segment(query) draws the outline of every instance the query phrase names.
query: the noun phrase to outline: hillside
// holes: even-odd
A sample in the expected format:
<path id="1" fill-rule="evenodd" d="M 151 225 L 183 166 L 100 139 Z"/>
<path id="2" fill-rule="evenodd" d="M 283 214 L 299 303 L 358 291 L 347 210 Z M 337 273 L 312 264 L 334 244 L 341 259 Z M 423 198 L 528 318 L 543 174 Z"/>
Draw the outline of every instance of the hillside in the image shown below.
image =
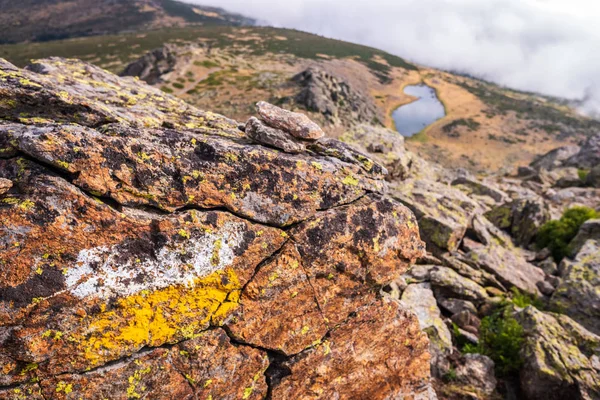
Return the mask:
<path id="1" fill-rule="evenodd" d="M 154 85 L 201 108 L 215 110 L 240 120 L 250 117 L 255 102 L 266 99 L 271 102 L 306 111 L 323 125 L 330 136 L 339 137 L 356 121 L 373 122 L 393 129 L 394 124 L 390 114 L 398 106 L 413 101 L 412 97 L 403 93 L 403 88 L 408 84 L 425 83 L 434 88 L 445 107 L 446 116 L 406 142 L 409 149 L 432 161 L 448 166 L 467 168 L 476 172 L 507 170 L 529 163 L 537 155 L 562 145 L 579 143 L 600 128 L 600 122 L 582 116 L 561 103 L 538 95 L 509 90 L 487 82 L 414 64 L 379 50 L 293 30 L 256 27 L 204 26 L 188 26 L 142 32 L 0 46 L 0 56 L 22 67 L 31 59 L 51 56 L 74 57 L 96 64 L 112 72 L 121 73 L 128 64 L 167 43 L 171 44 L 169 51 L 175 61 Z M 308 83 L 292 78 L 310 68 L 316 68 L 326 74 L 318 78 L 327 82 L 314 82 L 320 92 L 312 95 L 330 99 L 320 105 L 335 109 L 327 111 L 298 98 Z M 332 99 L 338 95 L 347 96 L 345 103 Z M 332 112 L 340 115 L 323 115 Z"/>
<path id="2" fill-rule="evenodd" d="M 27 41 L 45 41 L 66 38 L 151 29 L 172 26 L 181 26 L 189 24 L 214 25 L 243 25 L 252 24 L 253 20 L 212 7 L 194 6 L 174 0 L 49 0 L 26 0 L 20 1 L 0 0 L 0 25 L 3 29 L 0 33 L 0 43 L 15 43 Z"/>

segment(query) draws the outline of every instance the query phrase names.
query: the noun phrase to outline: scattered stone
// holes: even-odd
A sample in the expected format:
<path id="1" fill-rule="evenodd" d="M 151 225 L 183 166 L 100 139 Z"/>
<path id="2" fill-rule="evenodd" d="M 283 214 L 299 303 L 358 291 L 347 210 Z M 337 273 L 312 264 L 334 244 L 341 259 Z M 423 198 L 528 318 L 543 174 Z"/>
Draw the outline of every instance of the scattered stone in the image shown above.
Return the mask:
<path id="1" fill-rule="evenodd" d="M 168 44 L 164 46 L 147 53 L 135 61 L 126 66 L 120 76 L 134 76 L 139 78 L 149 84 L 154 84 L 160 82 L 162 75 L 169 73 L 173 70 L 177 62 L 177 52 L 175 46 Z"/>
<path id="2" fill-rule="evenodd" d="M 455 314 L 459 313 L 463 311 L 467 311 L 473 314 L 477 315 L 477 309 L 473 303 L 469 301 L 460 299 L 450 298 L 438 298 L 438 304 L 444 309 L 450 313 Z"/>
<path id="3" fill-rule="evenodd" d="M 593 356 L 600 356 L 600 337 L 592 333 L 565 315 L 541 312 L 531 305 L 514 315 L 524 328 L 525 342 L 521 353 L 524 363 L 520 373 L 521 387 L 527 399 L 595 399 L 600 398 L 600 371 L 594 367 Z"/>
<path id="4" fill-rule="evenodd" d="M 547 281 L 538 281 L 537 284 L 536 284 L 539 290 L 542 294 L 547 296 L 551 296 L 555 290 L 555 288 L 552 284 Z"/>
<path id="5" fill-rule="evenodd" d="M 537 264 L 537 266 L 543 270 L 547 275 L 557 275 L 558 273 L 558 269 L 557 265 L 552 258 L 548 258 Z"/>
<path id="6" fill-rule="evenodd" d="M 468 311 L 464 310 L 451 316 L 451 320 L 457 325 L 462 328 L 466 330 L 472 330 L 467 327 L 473 327 L 475 332 L 478 332 L 479 327 L 481 324 L 481 320 L 474 314 Z"/>
<path id="7" fill-rule="evenodd" d="M 455 369 L 456 376 L 456 380 L 461 384 L 462 388 L 465 392 L 475 392 L 478 398 L 485 398 L 493 393 L 496 387 L 497 383 L 494 372 L 494 362 L 487 356 L 479 354 L 464 354 L 458 363 Z"/>
<path id="8" fill-rule="evenodd" d="M 304 114 L 288 111 L 263 101 L 257 102 L 257 110 L 262 120 L 271 127 L 282 130 L 297 138 L 307 140 L 315 140 L 324 136 L 324 133 L 318 125 L 312 121 Z"/>
<path id="9" fill-rule="evenodd" d="M 258 143 L 267 145 L 284 151 L 288 153 L 300 153 L 305 151 L 305 145 L 286 132 L 282 131 L 282 130 L 269 127 L 261 123 L 261 121 L 254 117 L 251 117 L 247 122 L 244 131 L 248 137 Z"/>
<path id="10" fill-rule="evenodd" d="M 13 185 L 12 181 L 7 179 L 1 178 L 0 179 L 0 195 L 2 195 L 8 191 Z"/>
<path id="11" fill-rule="evenodd" d="M 477 304 L 479 304 L 486 300 L 488 296 L 484 288 L 471 280 L 460 275 L 451 269 L 444 267 L 438 267 L 430 273 L 431 284 L 437 296 L 441 296 L 447 298 L 456 298 L 471 301 Z"/>

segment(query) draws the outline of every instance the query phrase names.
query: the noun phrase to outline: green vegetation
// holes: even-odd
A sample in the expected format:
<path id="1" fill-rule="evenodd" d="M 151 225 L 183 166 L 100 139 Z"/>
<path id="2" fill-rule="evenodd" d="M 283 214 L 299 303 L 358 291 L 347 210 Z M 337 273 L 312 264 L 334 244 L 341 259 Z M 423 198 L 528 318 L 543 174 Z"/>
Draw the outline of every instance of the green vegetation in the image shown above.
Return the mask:
<path id="1" fill-rule="evenodd" d="M 184 87 L 185 86 L 181 83 L 177 82 L 173 83 L 172 82 L 172 86 L 178 89 L 183 89 Z"/>
<path id="2" fill-rule="evenodd" d="M 496 310 L 493 314 L 482 319 L 480 330 L 479 345 L 469 344 L 465 345 L 461 350 L 465 353 L 477 353 L 489 356 L 495 363 L 498 375 L 503 376 L 515 374 L 523 364 L 520 355 L 520 351 L 524 341 L 524 335 L 523 328 L 513 316 L 513 308 L 509 305 L 503 305 Z"/>
<path id="3" fill-rule="evenodd" d="M 284 53 L 307 59 L 320 59 L 320 53 L 335 58 L 352 58 L 366 65 L 383 81 L 389 80 L 390 67 L 399 67 L 411 70 L 417 70 L 415 66 L 398 57 L 374 48 L 322 37 L 317 35 L 286 29 L 260 27 L 244 28 L 249 31 L 237 38 L 238 28 L 227 26 L 216 26 L 190 26 L 182 28 L 172 28 L 114 35 L 95 36 L 38 43 L 25 43 L 0 46 L 0 56 L 21 67 L 26 65 L 31 59 L 55 56 L 80 59 L 91 62 L 113 72 L 120 72 L 125 65 L 151 50 L 162 46 L 166 43 L 186 43 L 207 42 L 214 48 L 227 49 L 233 53 L 261 55 L 269 53 Z M 201 64 L 208 67 L 217 66 L 213 61 L 206 61 Z M 250 36 L 258 36 L 257 40 L 245 40 Z"/>
<path id="4" fill-rule="evenodd" d="M 516 307 L 524 308 L 531 305 L 540 310 L 544 310 L 544 305 L 542 301 L 538 298 L 534 296 L 520 291 L 514 286 L 511 290 L 511 301 Z"/>
<path id="5" fill-rule="evenodd" d="M 457 374 L 455 369 L 454 368 L 450 368 L 444 375 L 442 379 L 446 382 L 452 382 L 457 380 Z"/>
<path id="6" fill-rule="evenodd" d="M 471 131 L 475 131 L 480 127 L 480 123 L 470 118 L 467 119 L 458 119 L 451 122 L 443 126 L 442 129 L 444 132 L 448 133 L 454 130 L 456 127 L 461 126 L 465 126 Z"/>
<path id="7" fill-rule="evenodd" d="M 211 68 L 218 67 L 220 64 L 216 62 L 209 60 L 205 60 L 203 61 L 195 61 L 192 63 L 196 66 L 202 66 L 206 68 Z"/>
<path id="8" fill-rule="evenodd" d="M 576 235 L 581 225 L 586 221 L 600 216 L 595 210 L 588 207 L 573 207 L 565 212 L 559 220 L 552 220 L 543 225 L 537 232 L 537 245 L 540 249 L 546 247 L 550 249 L 554 258 L 557 262 L 563 259 L 569 252 L 569 244 Z"/>
<path id="9" fill-rule="evenodd" d="M 578 175 L 580 179 L 584 182 L 586 181 L 588 174 L 589 176 L 590 171 L 588 170 L 582 169 L 578 169 Z"/>

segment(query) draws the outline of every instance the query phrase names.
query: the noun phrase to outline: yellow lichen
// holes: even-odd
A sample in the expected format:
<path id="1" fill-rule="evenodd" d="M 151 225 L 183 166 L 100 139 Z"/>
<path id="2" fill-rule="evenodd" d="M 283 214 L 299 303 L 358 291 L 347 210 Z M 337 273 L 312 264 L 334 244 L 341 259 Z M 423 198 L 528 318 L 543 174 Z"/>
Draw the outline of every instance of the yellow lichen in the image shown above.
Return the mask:
<path id="1" fill-rule="evenodd" d="M 189 286 L 172 286 L 150 292 L 135 294 L 118 300 L 114 308 L 108 311 L 101 309 L 101 313 L 87 317 L 83 322 L 87 326 L 77 337 L 80 347 L 86 358 L 94 364 L 102 362 L 105 356 L 113 352 L 117 353 L 127 348 L 140 348 L 144 346 L 155 346 L 173 342 L 182 338 L 188 338 L 205 328 L 211 317 L 221 321 L 238 305 L 240 284 L 234 270 L 228 270 L 215 272 L 203 278 L 198 278 Z"/>
<path id="2" fill-rule="evenodd" d="M 343 183 L 347 185 L 356 186 L 358 185 L 359 181 L 359 180 L 351 175 L 347 175 L 342 182 Z"/>
<path id="3" fill-rule="evenodd" d="M 63 381 L 59 381 L 57 385 L 56 390 L 57 393 L 62 392 L 63 392 L 66 394 L 68 394 L 72 392 L 72 384 L 65 384 L 67 383 Z"/>

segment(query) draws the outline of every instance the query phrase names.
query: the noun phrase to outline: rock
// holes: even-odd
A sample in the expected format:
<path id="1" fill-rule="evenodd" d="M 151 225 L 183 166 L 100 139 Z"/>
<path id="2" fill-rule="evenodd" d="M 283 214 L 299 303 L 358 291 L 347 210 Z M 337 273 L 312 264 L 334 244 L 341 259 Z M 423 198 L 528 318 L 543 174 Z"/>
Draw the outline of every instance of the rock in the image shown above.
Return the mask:
<path id="1" fill-rule="evenodd" d="M 477 309 L 474 304 L 470 301 L 452 298 L 439 298 L 438 303 L 441 307 L 452 314 L 456 314 L 463 311 L 467 311 L 473 314 L 477 314 Z"/>
<path id="2" fill-rule="evenodd" d="M 444 267 L 439 267 L 430 273 L 431 284 L 437 297 L 438 295 L 447 298 L 456 298 L 471 301 L 476 304 L 482 303 L 488 296 L 484 288 L 483 288 L 471 280 L 460 275 L 451 269 Z"/>
<path id="3" fill-rule="evenodd" d="M 562 211 L 577 205 L 585 206 L 596 209 L 600 208 L 600 189 L 596 188 L 571 187 L 554 191 L 549 191 L 545 194 L 545 198 L 555 207 Z"/>
<path id="4" fill-rule="evenodd" d="M 419 265 L 414 265 L 402 276 L 408 284 L 425 282 L 430 280 L 430 272 L 438 266 L 434 265 L 426 265 L 423 264 Z"/>
<path id="5" fill-rule="evenodd" d="M 429 283 L 409 284 L 402 294 L 401 301 L 403 305 L 417 316 L 421 330 L 427 333 L 430 343 L 430 347 L 432 374 L 440 378 L 447 371 L 446 362 L 446 358 L 452 351 L 452 337 L 450 331 L 444 322 Z"/>
<path id="6" fill-rule="evenodd" d="M 572 256 L 576 256 L 584 245 L 590 240 L 596 242 L 597 246 L 600 246 L 600 219 L 592 219 L 586 221 L 581 225 L 577 234 L 572 240 L 569 244 L 569 249 Z"/>
<path id="7" fill-rule="evenodd" d="M 496 276 L 499 281 L 508 288 L 515 287 L 521 291 L 527 293 L 537 296 L 541 294 L 537 286 L 537 282 L 544 280 L 544 272 L 539 268 L 527 262 L 519 249 L 510 245 L 501 245 L 493 243 L 486 247 L 481 249 L 475 249 L 467 254 L 467 258 L 478 265 L 484 270 Z"/>
<path id="8" fill-rule="evenodd" d="M 567 166 L 571 166 L 579 169 L 590 170 L 600 164 L 600 133 L 595 134 L 590 136 L 581 146 L 580 150 L 575 154 L 574 154 L 567 159 L 564 164 Z"/>
<path id="9" fill-rule="evenodd" d="M 403 310 L 394 302 L 377 303 L 357 311 L 356 316 L 351 316 L 346 324 L 332 330 L 331 334 L 327 339 L 304 352 L 274 367 L 273 372 L 282 371 L 271 379 L 272 399 L 298 399 L 302 398 L 347 399 L 353 398 L 378 400 L 410 398 L 421 399 L 436 398 L 429 385 L 429 368 L 428 341 L 425 334 L 419 330 L 416 319 L 412 313 Z M 404 345 L 405 340 L 412 343 L 410 348 Z"/>
<path id="10" fill-rule="evenodd" d="M 282 130 L 297 138 L 307 140 L 317 140 L 325 135 L 318 125 L 312 121 L 304 114 L 288 111 L 263 101 L 257 103 L 257 110 L 260 117 L 266 124 L 274 128 Z"/>
<path id="11" fill-rule="evenodd" d="M 491 274 L 480 269 L 477 264 L 472 262 L 463 255 L 458 252 L 455 256 L 448 254 L 444 254 L 442 258 L 444 265 L 452 269 L 461 275 L 475 282 L 481 286 L 486 286 L 491 285 L 503 291 L 506 291 L 505 287 Z"/>
<path id="12" fill-rule="evenodd" d="M 558 274 L 558 270 L 557 265 L 552 258 L 548 258 L 536 265 L 540 268 L 548 275 L 556 275 Z"/>
<path id="13" fill-rule="evenodd" d="M 507 194 L 502 191 L 492 183 L 482 182 L 470 177 L 461 176 L 452 181 L 451 185 L 461 188 L 468 193 L 472 195 L 483 196 L 487 196 L 493 199 L 496 203 L 502 202 L 508 198 Z"/>
<path id="14" fill-rule="evenodd" d="M 17 391 L 27 398 L 88 398 L 217 399 L 302 398 L 308 393 L 321 398 L 351 397 L 382 399 L 431 396 L 428 341 L 412 314 L 381 298 L 380 289 L 403 274 L 424 252 L 416 220 L 408 208 L 385 196 L 386 185 L 381 174 L 367 172 L 364 166 L 310 151 L 291 155 L 250 142 L 232 120 L 190 106 L 143 83 L 114 76 L 90 64 L 57 58 L 37 61 L 26 71 L 0 60 L 0 92 L 10 108 L 0 108 L 0 142 L 18 150 L 0 158 L 0 179 L 11 181 L 12 188 L 0 196 L 0 398 L 12 398 Z"/>
<path id="15" fill-rule="evenodd" d="M 589 186 L 596 188 L 600 188 L 600 165 L 598 165 L 592 169 L 588 174 L 586 178 L 586 184 Z"/>
<path id="16" fill-rule="evenodd" d="M 300 84 L 303 88 L 295 97 L 296 103 L 304 106 L 308 110 L 321 113 L 332 122 L 353 125 L 357 123 L 379 123 L 384 119 L 371 97 L 363 94 L 340 77 L 325 71 L 318 67 L 312 66 L 293 77 L 292 80 Z"/>
<path id="17" fill-rule="evenodd" d="M 452 322 L 462 328 L 466 330 L 470 327 L 474 328 L 474 331 L 477 332 L 481 324 L 481 320 L 476 316 L 476 313 L 472 313 L 466 310 L 463 310 L 458 313 L 454 314 L 451 318 Z"/>
<path id="18" fill-rule="evenodd" d="M 12 181 L 8 180 L 9 179 L 0 178 L 0 195 L 2 195 L 9 191 L 12 186 Z"/>
<path id="19" fill-rule="evenodd" d="M 308 143 L 307 148 L 317 154 L 328 157 L 332 157 L 356 165 L 361 166 L 361 168 L 372 176 L 377 176 L 379 180 L 386 177 L 388 173 L 387 169 L 371 158 L 345 143 L 331 138 L 322 138 L 317 141 Z"/>
<path id="20" fill-rule="evenodd" d="M 551 179 L 555 182 L 552 186 L 559 188 L 563 188 L 583 186 L 584 183 L 579 176 L 579 173 L 577 169 L 572 167 L 568 167 L 564 168 L 557 168 L 551 172 Z"/>
<path id="21" fill-rule="evenodd" d="M 524 363 L 520 373 L 521 387 L 527 399 L 595 399 L 600 398 L 600 370 L 594 367 L 593 358 L 600 356 L 600 337 L 588 331 L 583 327 L 565 315 L 540 312 L 531 305 L 515 315 L 517 319 L 524 329 L 525 341 L 521 353 Z"/>
<path id="22" fill-rule="evenodd" d="M 494 362 L 487 356 L 479 354 L 464 354 L 458 363 L 455 369 L 456 377 L 456 381 L 461 385 L 463 390 L 467 392 L 475 392 L 479 398 L 485 398 L 492 395 L 495 390 L 497 383 L 494 373 Z"/>
<path id="23" fill-rule="evenodd" d="M 562 281 L 556 289 L 550 300 L 550 306 L 567 315 L 596 334 L 600 334 L 600 248 L 599 243 L 589 239 L 581 248 L 573 260 L 564 259 L 560 266 Z"/>
<path id="24" fill-rule="evenodd" d="M 536 284 L 539 290 L 542 294 L 547 296 L 551 296 L 555 290 L 555 288 L 550 282 L 546 281 L 538 281 Z"/>
<path id="25" fill-rule="evenodd" d="M 175 46 L 168 44 L 164 46 L 147 53 L 138 59 L 127 65 L 120 75 L 123 76 L 134 76 L 150 84 L 160 83 L 162 75 L 169 73 L 173 70 L 177 62 L 177 52 Z"/>
<path id="26" fill-rule="evenodd" d="M 530 165 L 533 168 L 537 171 L 544 169 L 549 170 L 562 166 L 565 161 L 580 151 L 580 146 L 564 146 L 552 150 L 549 152 L 536 158 Z"/>
<path id="27" fill-rule="evenodd" d="M 542 225 L 551 219 L 550 211 L 545 201 L 539 196 L 532 197 L 518 198 L 494 208 L 484 215 L 498 228 L 508 230 L 516 243 L 526 248 L 533 241 L 538 230 Z"/>
<path id="28" fill-rule="evenodd" d="M 518 169 L 517 176 L 521 178 L 528 178 L 536 174 L 537 170 L 532 167 L 528 166 L 519 166 Z"/>
<path id="29" fill-rule="evenodd" d="M 437 249 L 445 249 L 452 251 L 457 249 L 473 217 L 481 208 L 477 204 L 462 192 L 452 187 L 434 181 L 410 179 L 402 182 L 394 182 L 391 188 L 393 197 L 400 201 L 411 209 L 417 217 L 422 235 L 427 244 L 430 251 Z"/>
<path id="30" fill-rule="evenodd" d="M 288 153 L 300 153 L 305 151 L 305 145 L 286 132 L 279 129 L 272 128 L 264 125 L 255 117 L 251 117 L 247 122 L 244 131 L 248 137 L 258 143 L 267 145 L 284 151 Z"/>
<path id="31" fill-rule="evenodd" d="M 353 146 L 369 156 L 385 167 L 388 171 L 386 179 L 390 181 L 396 179 L 405 180 L 409 175 L 412 161 L 414 156 L 404 148 L 404 138 L 396 132 L 386 128 L 363 124 L 353 126 L 340 137 L 340 140 Z"/>

